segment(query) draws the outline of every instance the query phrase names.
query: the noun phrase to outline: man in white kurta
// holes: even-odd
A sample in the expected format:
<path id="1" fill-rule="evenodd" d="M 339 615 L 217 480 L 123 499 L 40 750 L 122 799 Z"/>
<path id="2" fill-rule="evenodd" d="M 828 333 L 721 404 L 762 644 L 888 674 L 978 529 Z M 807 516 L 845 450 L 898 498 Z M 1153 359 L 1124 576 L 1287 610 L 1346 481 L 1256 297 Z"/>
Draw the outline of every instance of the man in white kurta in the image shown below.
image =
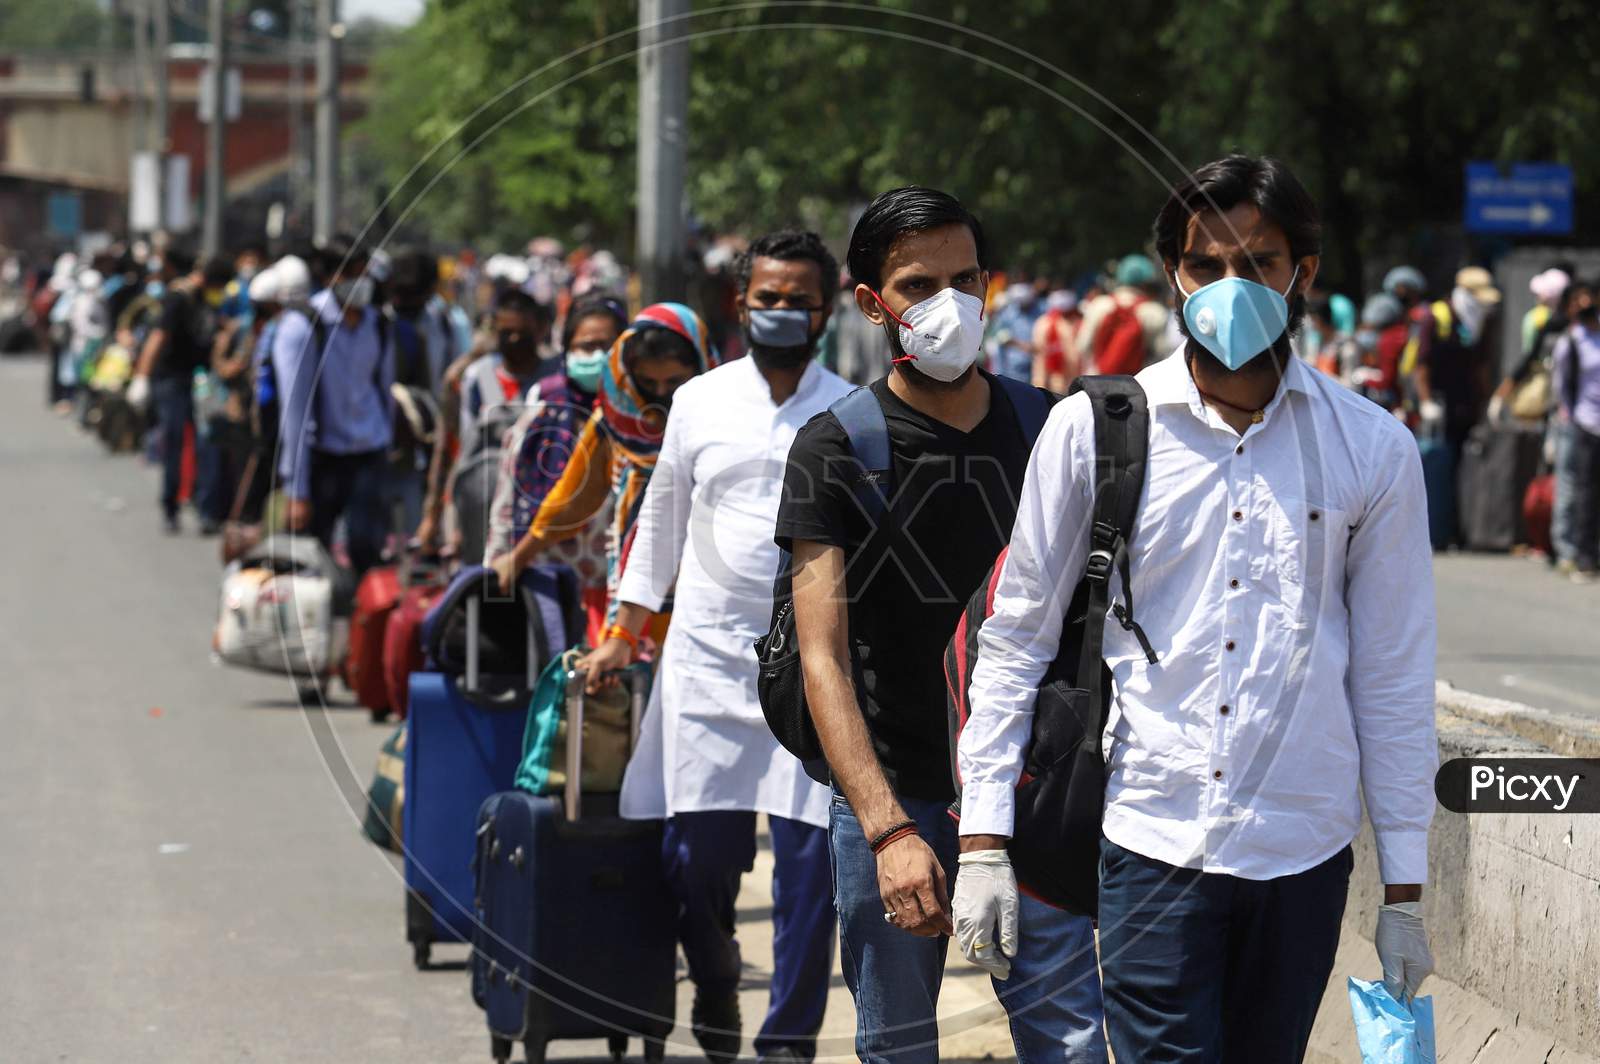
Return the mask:
<path id="1" fill-rule="evenodd" d="M 828 315 L 825 282 L 837 275 L 824 247 L 812 233 L 773 233 L 755 242 L 741 266 L 741 316 L 752 353 L 683 384 L 673 397 L 663 445 L 626 555 L 618 589 L 620 633 L 614 633 L 586 664 L 598 671 L 625 662 L 647 613 L 673 611 L 641 736 L 623 784 L 622 815 L 632 818 L 667 818 L 663 862 L 680 905 L 679 936 L 696 990 L 693 1030 L 712 1061 L 731 1059 L 739 1050 L 737 991 L 740 967 L 734 908 L 741 876 L 754 866 L 756 813 L 767 813 L 775 862 L 773 889 L 774 965 L 769 1011 L 754 1045 L 761 1060 L 811 1060 L 831 975 L 834 922 L 826 831 L 829 791 L 806 776 L 799 762 L 779 746 L 764 721 L 757 698 L 754 642 L 769 626 L 778 553 L 773 537 L 788 450 L 799 428 L 851 388 L 809 357 Z"/>

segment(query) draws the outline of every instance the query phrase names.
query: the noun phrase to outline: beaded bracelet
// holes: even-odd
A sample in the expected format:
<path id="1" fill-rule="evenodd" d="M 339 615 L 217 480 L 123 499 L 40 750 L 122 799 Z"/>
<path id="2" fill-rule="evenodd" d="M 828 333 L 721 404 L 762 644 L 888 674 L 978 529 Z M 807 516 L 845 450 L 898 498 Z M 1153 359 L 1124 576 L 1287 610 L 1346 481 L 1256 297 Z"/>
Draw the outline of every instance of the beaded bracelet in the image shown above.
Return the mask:
<path id="1" fill-rule="evenodd" d="M 894 842 L 911 835 L 919 835 L 919 830 L 914 820 L 906 820 L 890 826 L 874 838 L 869 845 L 871 852 L 875 855 Z"/>

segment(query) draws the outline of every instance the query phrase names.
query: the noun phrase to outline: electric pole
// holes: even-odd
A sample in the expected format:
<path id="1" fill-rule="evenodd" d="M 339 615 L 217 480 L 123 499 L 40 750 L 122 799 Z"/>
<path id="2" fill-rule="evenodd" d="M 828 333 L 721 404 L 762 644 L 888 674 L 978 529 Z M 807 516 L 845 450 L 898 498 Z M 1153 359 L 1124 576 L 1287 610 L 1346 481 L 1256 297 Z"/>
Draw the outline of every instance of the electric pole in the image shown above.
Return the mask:
<path id="1" fill-rule="evenodd" d="M 305 154 L 303 105 L 304 87 L 303 15 L 304 7 L 303 0 L 288 0 L 289 94 L 288 110 L 290 163 L 288 187 L 289 212 L 293 216 L 303 203 L 305 170 L 304 159 Z"/>
<path id="2" fill-rule="evenodd" d="M 320 243 L 332 238 L 338 224 L 340 105 L 340 43 L 345 29 L 338 21 L 338 0 L 317 0 L 317 38 L 316 71 L 317 84 L 315 189 L 314 196 L 314 240 Z"/>
<path id="3" fill-rule="evenodd" d="M 147 0 L 152 5 L 155 34 L 153 64 L 155 87 L 155 108 L 153 144 L 156 166 L 157 230 L 165 230 L 169 219 L 167 162 L 169 135 L 169 102 L 168 59 L 170 44 L 169 0 Z"/>
<path id="4" fill-rule="evenodd" d="M 685 252 L 684 198 L 688 87 L 688 46 L 681 38 L 686 28 L 684 20 L 673 18 L 689 13 L 689 0 L 640 0 L 637 206 L 637 254 L 642 283 L 643 302 L 684 299 L 686 291 L 683 263 Z"/>
<path id="5" fill-rule="evenodd" d="M 212 45 L 212 60 L 206 74 L 210 83 L 211 106 L 205 178 L 205 213 L 203 225 L 202 250 L 206 256 L 222 254 L 226 187 L 225 162 L 225 142 L 227 119 L 227 91 L 226 0 L 210 0 L 209 15 L 209 34 Z"/>

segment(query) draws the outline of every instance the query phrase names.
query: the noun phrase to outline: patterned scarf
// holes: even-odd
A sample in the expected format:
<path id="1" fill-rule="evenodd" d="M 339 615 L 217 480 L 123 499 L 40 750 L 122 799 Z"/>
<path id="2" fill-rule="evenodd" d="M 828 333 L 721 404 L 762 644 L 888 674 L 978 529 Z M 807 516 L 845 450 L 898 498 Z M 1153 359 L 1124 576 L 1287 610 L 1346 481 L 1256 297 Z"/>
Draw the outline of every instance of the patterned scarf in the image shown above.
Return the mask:
<path id="1" fill-rule="evenodd" d="M 718 352 L 709 343 L 704 322 L 693 310 L 681 303 L 656 303 L 643 309 L 612 346 L 609 365 L 603 376 L 599 402 L 604 430 L 623 460 L 642 469 L 653 468 L 662 442 L 663 429 L 652 424 L 646 416 L 647 402 L 638 390 L 624 364 L 623 351 L 630 338 L 644 329 L 669 328 L 690 341 L 698 357 L 697 375 L 715 367 L 721 361 Z"/>

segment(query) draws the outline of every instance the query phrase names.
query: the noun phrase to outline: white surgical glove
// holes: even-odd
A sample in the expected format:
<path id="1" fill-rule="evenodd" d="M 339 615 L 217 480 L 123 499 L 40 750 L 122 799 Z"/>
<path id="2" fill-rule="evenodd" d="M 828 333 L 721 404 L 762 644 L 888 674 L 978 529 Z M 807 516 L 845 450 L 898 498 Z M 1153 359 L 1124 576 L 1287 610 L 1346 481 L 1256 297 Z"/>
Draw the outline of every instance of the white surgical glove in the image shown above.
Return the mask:
<path id="1" fill-rule="evenodd" d="M 132 377 L 127 386 L 125 396 L 127 402 L 137 413 L 142 413 L 148 408 L 150 396 L 150 383 L 148 377 L 143 375 L 137 375 Z"/>
<path id="2" fill-rule="evenodd" d="M 981 850 L 961 854 L 952 904 L 955 934 L 959 947 L 969 961 L 1001 980 L 1008 979 L 1010 972 L 1010 958 L 1016 955 L 1018 940 L 1019 900 L 1017 884 L 1007 853 L 1003 850 Z"/>
<path id="3" fill-rule="evenodd" d="M 1497 394 L 1491 398 L 1488 405 L 1487 416 L 1490 423 L 1497 423 L 1503 420 L 1506 413 L 1506 400 Z"/>
<path id="4" fill-rule="evenodd" d="M 1385 986 L 1396 1000 L 1407 1003 L 1414 997 L 1423 981 L 1434 970 L 1434 962 L 1421 913 L 1421 902 L 1402 902 L 1380 906 L 1374 942 L 1381 964 Z"/>
<path id="5" fill-rule="evenodd" d="M 1421 402 L 1419 406 L 1419 414 L 1422 425 L 1428 427 L 1438 426 L 1443 422 L 1445 411 L 1443 405 L 1436 400 L 1430 399 Z"/>

